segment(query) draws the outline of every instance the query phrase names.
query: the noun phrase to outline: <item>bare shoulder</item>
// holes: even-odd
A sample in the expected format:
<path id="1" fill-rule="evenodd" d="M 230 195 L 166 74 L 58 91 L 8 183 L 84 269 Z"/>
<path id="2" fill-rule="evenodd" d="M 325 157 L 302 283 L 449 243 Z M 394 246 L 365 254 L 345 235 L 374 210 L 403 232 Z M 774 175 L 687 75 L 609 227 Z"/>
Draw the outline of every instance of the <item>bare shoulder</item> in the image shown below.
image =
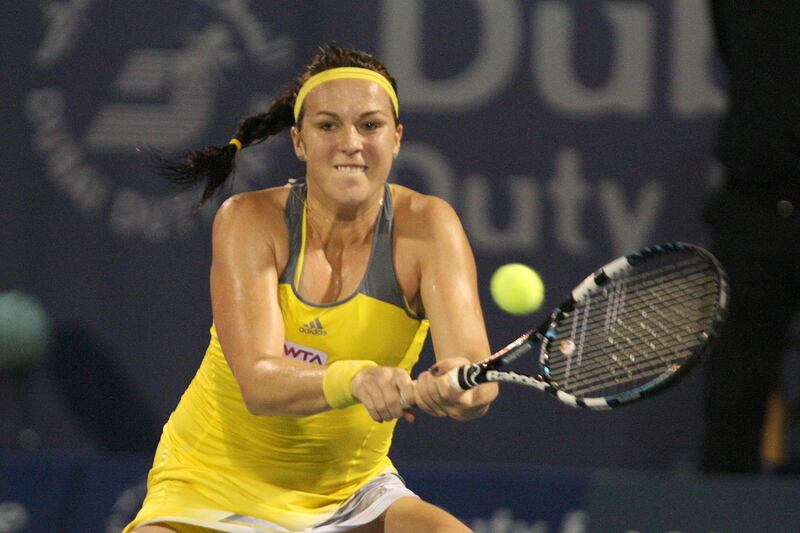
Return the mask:
<path id="1" fill-rule="evenodd" d="M 437 196 L 427 195 L 399 185 L 392 185 L 393 195 L 395 203 L 395 218 L 398 234 L 425 240 L 425 241 L 436 240 L 452 236 L 452 232 L 463 232 L 460 220 L 454 208 L 445 200 Z"/>
<path id="2" fill-rule="evenodd" d="M 214 221 L 212 233 L 213 246 L 215 250 L 231 250 L 236 242 L 235 249 L 242 253 L 247 252 L 257 255 L 266 253 L 280 263 L 288 246 L 288 231 L 284 218 L 284 208 L 289 191 L 285 186 L 256 191 L 237 194 L 225 200 L 217 212 Z"/>
<path id="3" fill-rule="evenodd" d="M 283 208 L 289 189 L 282 187 L 275 187 L 260 190 L 235 194 L 224 201 L 218 210 L 215 218 L 221 218 L 225 220 L 232 217 L 247 217 L 256 215 L 265 216 L 274 216 L 275 213 L 282 213 Z"/>
<path id="4" fill-rule="evenodd" d="M 225 200 L 216 213 L 214 223 L 215 227 L 229 228 L 233 230 L 237 228 L 245 229 L 250 228 L 251 231 L 268 231 L 281 224 L 283 220 L 283 211 L 289 189 L 284 187 L 277 187 L 237 194 Z"/>

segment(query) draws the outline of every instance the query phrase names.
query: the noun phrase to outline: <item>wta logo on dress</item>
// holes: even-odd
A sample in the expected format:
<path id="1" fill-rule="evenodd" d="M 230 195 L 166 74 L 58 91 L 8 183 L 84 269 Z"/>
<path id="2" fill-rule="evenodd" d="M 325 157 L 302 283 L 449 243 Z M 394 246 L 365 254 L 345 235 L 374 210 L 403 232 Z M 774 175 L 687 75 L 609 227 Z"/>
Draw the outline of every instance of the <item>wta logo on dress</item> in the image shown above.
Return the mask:
<path id="1" fill-rule="evenodd" d="M 310 347 L 297 344 L 287 340 L 288 341 L 284 341 L 284 356 L 289 358 L 314 364 L 325 365 L 328 359 L 328 354 Z"/>

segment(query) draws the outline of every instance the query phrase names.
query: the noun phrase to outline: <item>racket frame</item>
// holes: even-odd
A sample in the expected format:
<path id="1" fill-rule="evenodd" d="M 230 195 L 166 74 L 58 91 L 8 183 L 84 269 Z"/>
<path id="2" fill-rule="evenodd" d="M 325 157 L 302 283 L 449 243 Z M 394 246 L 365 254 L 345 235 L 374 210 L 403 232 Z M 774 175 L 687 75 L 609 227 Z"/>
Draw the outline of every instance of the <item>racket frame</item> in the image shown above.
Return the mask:
<path id="1" fill-rule="evenodd" d="M 514 383 L 534 388 L 551 395 L 569 406 L 587 408 L 595 410 L 608 410 L 652 395 L 675 383 L 695 365 L 712 347 L 724 322 L 727 310 L 729 289 L 726 275 L 722 267 L 712 254 L 699 246 L 683 242 L 673 242 L 646 248 L 631 254 L 615 259 L 588 276 L 571 291 L 570 296 L 559 306 L 555 308 L 541 325 L 528 331 L 483 361 L 451 370 L 448 375 L 453 386 L 465 390 L 486 382 L 503 382 Z M 594 397 L 579 397 L 561 390 L 549 375 L 547 363 L 548 349 L 556 336 L 556 329 L 565 313 L 569 313 L 588 295 L 600 290 L 611 280 L 618 278 L 622 272 L 656 256 L 681 251 L 692 251 L 715 267 L 719 286 L 718 301 L 711 315 L 710 326 L 704 333 L 705 338 L 698 349 L 691 350 L 690 356 L 681 364 L 670 365 L 662 372 L 643 384 L 617 394 Z M 501 368 L 534 351 L 539 344 L 539 374 L 532 376 L 511 371 L 505 371 Z"/>

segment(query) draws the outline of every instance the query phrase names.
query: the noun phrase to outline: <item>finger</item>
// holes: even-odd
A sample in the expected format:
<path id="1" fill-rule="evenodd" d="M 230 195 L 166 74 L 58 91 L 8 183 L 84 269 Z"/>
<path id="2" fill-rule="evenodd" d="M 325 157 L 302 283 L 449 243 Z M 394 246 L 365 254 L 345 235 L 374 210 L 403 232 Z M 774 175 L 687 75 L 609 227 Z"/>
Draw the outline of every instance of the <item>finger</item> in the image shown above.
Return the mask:
<path id="1" fill-rule="evenodd" d="M 441 373 L 438 377 L 434 379 L 435 386 L 442 403 L 449 404 L 457 403 L 459 399 L 463 396 L 464 392 L 462 389 L 454 387 L 451 382 L 450 377 L 445 373 Z"/>
<path id="2" fill-rule="evenodd" d="M 411 380 L 407 373 L 400 372 L 392 377 L 391 381 L 380 388 L 386 407 L 390 414 L 390 419 L 397 419 L 404 417 L 404 413 L 413 410 L 414 404 L 414 398 L 413 385 Z"/>
<path id="3" fill-rule="evenodd" d="M 403 393 L 402 389 L 398 388 L 399 398 L 400 396 L 401 406 L 403 411 L 408 411 L 412 409 L 412 407 L 408 401 Z"/>
<path id="4" fill-rule="evenodd" d="M 376 409 L 382 419 L 381 421 L 388 421 L 401 416 L 402 412 L 395 408 L 390 407 L 389 403 L 382 393 L 376 395 L 378 399 L 376 401 Z"/>
<path id="5" fill-rule="evenodd" d="M 366 388 L 365 394 L 367 401 L 366 406 L 371 417 L 378 422 L 384 422 L 401 416 L 401 411 L 398 407 L 396 416 L 393 415 L 392 410 L 389 406 L 387 400 L 384 396 L 384 389 L 379 386 L 373 385 Z"/>
<path id="6" fill-rule="evenodd" d="M 417 404 L 415 386 L 415 382 L 409 379 L 408 382 L 398 386 L 398 391 L 401 401 L 403 411 L 401 416 L 408 422 L 414 422 L 415 418 L 414 410 L 415 410 Z M 407 391 L 404 393 L 404 389 Z"/>
<path id="7" fill-rule="evenodd" d="M 372 419 L 378 422 L 382 421 L 379 413 L 376 408 L 376 404 L 372 386 L 370 386 L 371 378 L 371 374 L 370 369 L 361 371 L 354 377 L 351 386 L 353 395 L 364 407 Z"/>
<path id="8" fill-rule="evenodd" d="M 437 410 L 447 416 L 453 416 L 458 413 L 466 398 L 465 394 L 471 394 L 453 386 L 444 368 L 440 365 L 438 369 L 440 374 L 436 377 L 431 375 L 428 389 L 431 401 L 436 405 Z M 456 365 L 447 365 L 451 367 Z"/>
<path id="9" fill-rule="evenodd" d="M 404 380 L 397 385 L 398 391 L 404 411 L 413 410 L 417 403 L 416 381 L 411 380 L 409 376 L 406 376 L 406 380 Z"/>
<path id="10" fill-rule="evenodd" d="M 366 409 L 370 417 L 377 422 L 382 422 L 383 420 L 376 406 L 370 391 L 367 391 L 364 398 L 362 399 L 362 403 Z"/>
<path id="11" fill-rule="evenodd" d="M 453 401 L 448 397 L 451 392 L 448 383 L 440 377 L 437 377 L 431 372 L 428 382 L 429 384 L 428 389 L 430 392 L 430 397 L 437 407 L 438 410 L 443 413 L 443 416 L 449 416 L 448 407 Z"/>
<path id="12" fill-rule="evenodd" d="M 416 389 L 416 399 L 417 407 L 430 416 L 440 416 L 440 415 L 435 408 L 435 404 L 431 401 L 429 397 L 425 392 L 425 387 L 423 381 L 424 379 L 421 374 L 418 378 Z"/>
<path id="13" fill-rule="evenodd" d="M 359 382 L 359 389 L 364 397 L 362 401 L 367 407 L 371 417 L 378 422 L 383 422 L 401 418 L 403 414 L 402 401 L 398 393 L 401 386 L 409 387 L 411 380 L 407 373 L 394 369 L 383 368 L 364 376 Z M 414 390 L 409 388 L 411 397 Z"/>
<path id="14" fill-rule="evenodd" d="M 406 412 L 413 411 L 416 402 L 413 382 L 407 372 L 403 371 L 399 370 L 392 376 L 392 381 L 382 388 L 386 396 L 386 401 L 388 406 L 391 410 L 393 418 L 402 418 Z"/>
<path id="15" fill-rule="evenodd" d="M 435 395 L 432 395 L 431 398 L 437 412 L 440 416 L 445 417 L 450 416 L 445 405 L 441 398 Z"/>
<path id="16" fill-rule="evenodd" d="M 435 404 L 427 399 L 423 398 L 419 399 L 418 406 L 422 411 L 431 416 L 438 417 L 444 416 L 441 411 L 437 408 Z"/>
<path id="17" fill-rule="evenodd" d="M 429 372 L 424 372 L 418 378 L 416 390 L 418 391 L 417 397 L 418 405 L 427 413 L 433 416 L 442 417 L 448 416 L 440 399 L 436 397 L 439 395 L 433 378 Z"/>
<path id="18" fill-rule="evenodd" d="M 469 359 L 463 358 L 450 358 L 444 359 L 431 366 L 430 373 L 434 376 L 434 380 L 441 403 L 445 405 L 455 405 L 461 403 L 464 399 L 465 391 L 458 386 L 453 384 L 449 375 L 450 371 L 464 366 L 470 364 Z"/>

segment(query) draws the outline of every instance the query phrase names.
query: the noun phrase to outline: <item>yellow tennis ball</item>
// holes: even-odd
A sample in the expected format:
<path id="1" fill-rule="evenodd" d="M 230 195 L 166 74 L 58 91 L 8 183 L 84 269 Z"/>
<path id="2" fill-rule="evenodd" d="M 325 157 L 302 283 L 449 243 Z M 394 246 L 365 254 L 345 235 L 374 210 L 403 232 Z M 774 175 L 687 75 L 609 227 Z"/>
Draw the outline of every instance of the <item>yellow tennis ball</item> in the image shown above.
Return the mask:
<path id="1" fill-rule="evenodd" d="M 511 263 L 499 267 L 492 276 L 490 280 L 490 292 L 497 305 L 505 312 L 516 315 L 524 315 L 536 311 L 543 303 L 545 294 L 544 285 L 540 277 L 532 268 L 520 263 Z"/>

